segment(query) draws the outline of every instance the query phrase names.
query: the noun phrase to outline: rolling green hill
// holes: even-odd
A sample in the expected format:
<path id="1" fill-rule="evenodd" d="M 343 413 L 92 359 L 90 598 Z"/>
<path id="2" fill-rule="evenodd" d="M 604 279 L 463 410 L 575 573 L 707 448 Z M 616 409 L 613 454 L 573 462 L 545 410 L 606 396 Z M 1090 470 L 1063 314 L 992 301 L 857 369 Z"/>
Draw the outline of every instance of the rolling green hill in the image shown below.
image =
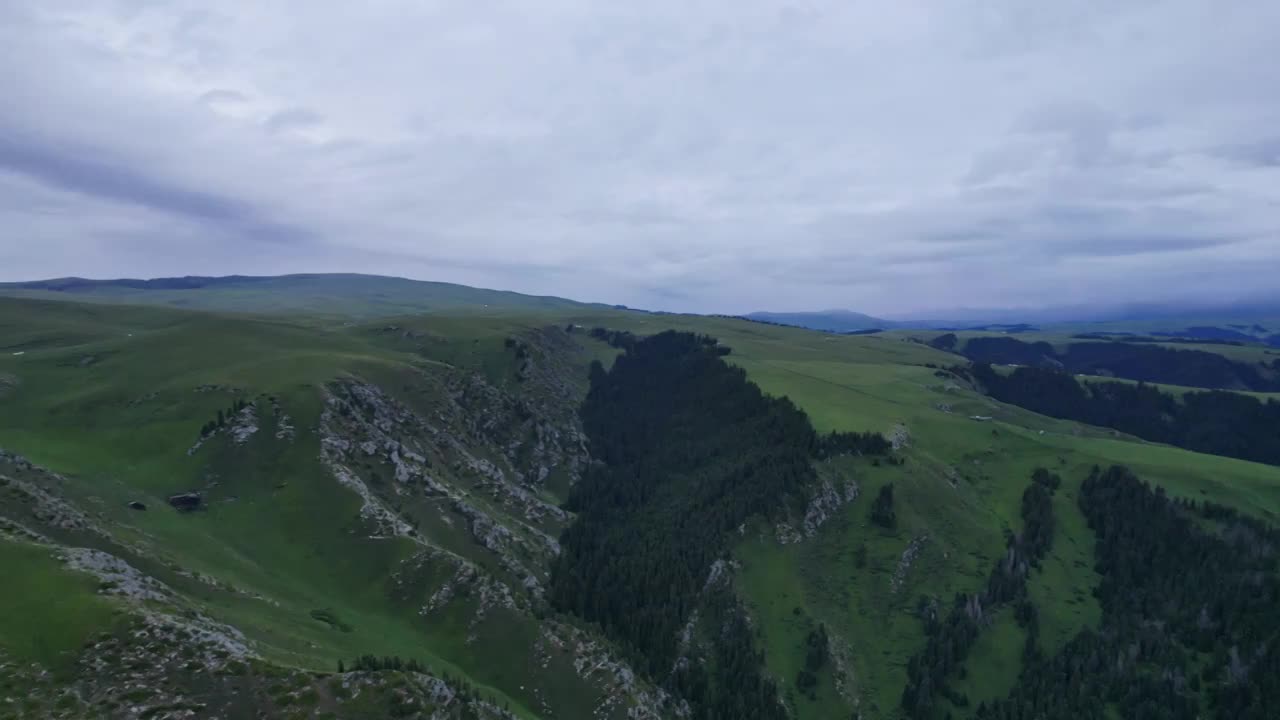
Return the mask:
<path id="1" fill-rule="evenodd" d="M 73 278 L 0 284 L 0 295 L 38 299 L 67 299 L 88 302 L 159 305 L 212 311 L 312 315 L 358 319 L 418 313 L 507 311 L 515 309 L 532 310 L 567 310 L 585 305 L 558 297 L 532 296 L 506 291 L 481 289 L 455 284 L 359 274 L 301 274 L 277 276 L 182 277 L 145 280 L 92 280 Z"/>
<path id="2" fill-rule="evenodd" d="M 816 433 L 878 431 L 895 445 L 887 456 L 813 455 L 813 475 L 793 506 L 755 514 L 727 533 L 699 593 L 679 610 L 685 666 L 703 656 L 714 683 L 733 682 L 721 633 L 741 619 L 761 677 L 773 684 L 787 718 L 899 718 L 911 661 L 928 645 L 926 614 L 981 591 L 1025 521 L 1021 503 L 1034 469 L 1045 467 L 1063 479 L 1051 502 L 1057 535 L 1025 580 L 1043 652 L 1052 654 L 1104 620 L 1093 534 L 1080 505 L 1082 483 L 1093 467 L 1123 464 L 1173 497 L 1218 503 L 1272 523 L 1280 509 L 1280 468 L 1185 451 L 996 403 L 945 369 L 961 359 L 900 333 L 842 336 L 724 318 L 636 313 L 559 301 L 475 303 L 462 296 L 434 306 L 374 302 L 361 290 L 329 295 L 238 286 L 205 290 L 21 291 L 94 303 L 0 298 L 0 565 L 23 591 L 0 600 L 0 717 L 175 717 L 183 710 L 234 717 L 406 717 L 678 717 L 693 692 L 616 632 L 546 598 L 563 533 L 581 519 L 563 508 L 594 461 L 578 409 L 594 385 L 592 361 L 607 370 L 627 345 L 593 337 L 592 327 L 643 338 L 669 329 L 713 336 L 751 383 L 803 410 Z M 940 697 L 927 717 L 968 716 L 979 703 L 1003 699 L 1018 683 L 1027 631 L 1011 606 L 992 605 L 950 688 L 967 706 Z M 123 304 L 177 299 L 202 307 L 276 312 L 258 316 Z M 894 521 L 872 521 L 874 499 L 892 484 Z"/>

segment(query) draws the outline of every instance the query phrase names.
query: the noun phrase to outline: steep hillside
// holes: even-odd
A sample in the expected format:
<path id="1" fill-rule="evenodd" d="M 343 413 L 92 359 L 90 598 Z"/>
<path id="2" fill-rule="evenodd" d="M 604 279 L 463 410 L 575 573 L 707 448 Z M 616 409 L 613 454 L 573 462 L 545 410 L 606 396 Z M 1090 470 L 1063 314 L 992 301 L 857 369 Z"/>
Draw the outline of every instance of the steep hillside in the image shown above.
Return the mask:
<path id="1" fill-rule="evenodd" d="M 466 333 L 446 339 L 408 328 L 377 326 L 330 334 L 285 322 L 171 312 L 117 310 L 111 324 L 95 322 L 101 308 L 4 300 L 5 353 L 1 362 L 0 444 L 10 453 L 1 472 L 8 492 L 0 509 L 10 534 L 35 574 L 90 588 L 85 601 L 104 609 L 79 637 L 53 648 L 5 642 L 14 662 L 99 663 L 99 651 L 85 642 L 136 622 L 194 624 L 236 659 L 255 658 L 267 668 L 330 672 L 364 654 L 412 659 L 446 682 L 438 694 L 470 685 L 482 699 L 525 716 L 621 716 L 629 709 L 652 709 L 657 697 L 590 632 L 542 615 L 544 584 L 566 514 L 555 503 L 587 460 L 576 417 L 590 354 L 580 352 L 563 331 L 500 322 L 466 324 Z M 185 698 L 210 706 L 209 689 L 182 685 L 181 691 L 131 701 L 147 710 Z M 134 681 L 80 693 L 97 707 L 126 703 Z M 93 576 L 106 597 L 99 601 L 81 572 Z M 321 707 L 337 702 L 320 686 Z M 267 697 L 262 708 L 282 707 Z"/>
<path id="2" fill-rule="evenodd" d="M 899 335 L 840 336 L 724 318 L 644 314 L 589 307 L 416 315 L 352 324 L 87 303 L 5 299 L 0 311 L 0 565 L 25 591 L 0 598 L 1 717 L 322 717 L 654 717 L 788 717 L 961 718 L 1006 702 L 1044 662 L 1069 656 L 1084 631 L 1120 627 L 1101 553 L 1092 469 L 1121 463 L 1177 501 L 1212 502 L 1273 524 L 1280 506 L 1280 469 L 1141 441 L 1110 429 L 1048 418 L 985 396 L 953 367 L 958 356 Z M 1211 689 L 1230 666 L 1229 646 L 1200 659 Z M 937 663 L 940 628 L 965 638 L 959 661 Z M 831 442 L 831 432 L 883 434 L 891 447 Z M 666 329 L 715 339 L 662 346 Z M 1050 475 L 1057 478 L 1047 496 L 1028 489 Z M 1052 517 L 1052 542 L 1030 542 L 1043 534 L 1046 513 Z M 1219 513 L 1196 523 L 1232 527 Z"/>
<path id="3" fill-rule="evenodd" d="M 1026 594 L 1039 609 L 1038 642 L 1047 654 L 1058 650 L 1084 629 L 1099 627 L 1102 611 L 1092 593 L 1101 579 L 1093 569 L 1094 538 L 1078 505 L 1080 486 L 1095 465 L 1125 464 L 1175 498 L 1212 499 L 1275 523 L 1280 505 L 1280 469 L 1141 442 L 1110 430 L 1043 417 L 987 398 L 939 366 L 955 364 L 955 357 L 895 336 L 836 337 L 729 321 L 668 317 L 660 322 L 681 329 L 711 333 L 733 351 L 727 358 L 769 393 L 787 396 L 808 413 L 818 431 L 879 429 L 895 441 L 901 463 L 866 463 L 846 471 L 859 488 L 856 499 L 840 506 L 810 535 L 761 521 L 743 528 L 736 545 L 730 575 L 754 625 L 766 665 L 793 717 L 901 717 L 910 659 L 926 647 L 928 637 L 921 607 L 945 611 L 956 594 L 979 594 L 1006 550 L 1007 535 L 1024 527 L 1020 506 L 1034 469 L 1048 467 L 1063 483 L 1052 499 L 1058 537 L 1026 581 Z M 970 708 L 1005 696 L 1018 682 L 1026 633 L 1010 607 L 989 613 L 960 673 L 949 680 Z M 808 664 L 812 637 L 825 637 L 829 649 L 812 685 L 800 679 Z M 895 521 L 887 528 L 874 520 L 875 500 L 891 483 Z M 643 334 L 659 320 L 641 315 L 612 319 L 613 327 Z M 943 698 L 923 716 L 964 716 L 967 710 Z"/>

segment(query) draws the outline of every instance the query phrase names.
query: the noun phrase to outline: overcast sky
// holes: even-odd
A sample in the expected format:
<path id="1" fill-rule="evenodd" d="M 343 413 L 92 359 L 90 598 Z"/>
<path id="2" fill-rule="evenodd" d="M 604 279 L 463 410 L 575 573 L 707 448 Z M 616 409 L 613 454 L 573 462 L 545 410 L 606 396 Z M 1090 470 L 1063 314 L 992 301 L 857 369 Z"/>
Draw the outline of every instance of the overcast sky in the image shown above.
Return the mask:
<path id="1" fill-rule="evenodd" d="M 1280 1 L 1076 0 L 713 1 L 691 0 L 363 1 L 8 0 L 0 3 L 0 279 L 349 271 L 398 275 L 663 309 L 728 312 L 842 307 L 889 315 L 953 308 L 1250 299 L 1280 286 Z"/>

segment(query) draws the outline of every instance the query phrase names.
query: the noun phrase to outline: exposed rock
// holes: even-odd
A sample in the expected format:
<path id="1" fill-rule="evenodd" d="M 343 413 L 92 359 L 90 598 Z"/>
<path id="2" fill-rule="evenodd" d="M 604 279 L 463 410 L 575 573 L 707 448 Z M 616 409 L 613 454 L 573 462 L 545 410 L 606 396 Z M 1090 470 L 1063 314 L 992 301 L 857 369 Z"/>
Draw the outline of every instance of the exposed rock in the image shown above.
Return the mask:
<path id="1" fill-rule="evenodd" d="M 731 577 L 732 572 L 741 566 L 735 561 L 722 559 L 718 559 L 710 565 L 708 572 L 702 591 L 704 593 L 716 585 L 723 582 L 727 582 Z"/>
<path id="2" fill-rule="evenodd" d="M 458 557 L 437 552 L 434 557 L 456 563 L 457 571 L 454 577 L 444 583 L 431 595 L 426 604 L 418 612 L 422 615 L 427 615 L 443 608 L 459 595 L 465 593 L 477 601 L 477 612 L 472 621 L 473 625 L 484 617 L 486 609 L 497 607 L 512 609 L 517 607 L 514 596 L 506 585 L 493 578 L 475 565 Z"/>
<path id="3" fill-rule="evenodd" d="M 53 544 L 52 539 L 45 535 L 35 531 L 23 524 L 2 516 L 0 516 L 0 535 L 4 535 L 19 539 L 42 544 Z"/>
<path id="4" fill-rule="evenodd" d="M 598 684 L 603 690 L 600 702 L 592 713 L 592 717 L 608 717 L 625 706 L 628 718 L 636 720 L 657 720 L 664 718 L 685 716 L 669 694 L 662 689 L 650 686 L 638 677 L 628 665 L 612 653 L 606 645 L 573 626 L 553 620 L 543 623 L 541 635 L 535 648 L 542 666 L 546 667 L 553 654 L 571 654 L 573 667 L 578 677 Z"/>
<path id="5" fill-rule="evenodd" d="M 532 486 L 542 484 L 555 469 L 562 469 L 574 483 L 589 462 L 585 436 L 581 430 L 577 409 L 581 401 L 580 368 L 569 365 L 563 359 L 576 353 L 577 343 L 560 328 L 548 328 L 512 338 L 509 346 L 524 356 L 519 372 L 523 378 L 521 394 L 517 396 L 500 390 L 477 373 L 451 383 L 450 396 L 457 408 L 465 418 L 466 436 L 461 440 L 480 440 L 500 446 L 518 475 L 515 481 Z M 530 402 L 527 397 L 537 397 L 537 403 Z"/>
<path id="6" fill-rule="evenodd" d="M 673 668 L 673 672 L 688 664 L 689 660 L 686 654 L 691 647 L 694 638 L 694 634 L 699 618 L 699 613 L 697 607 L 690 614 L 689 619 L 679 633 L 678 638 L 680 654 L 675 663 Z"/>
<path id="7" fill-rule="evenodd" d="M 902 422 L 894 425 L 889 435 L 889 439 L 892 445 L 892 449 L 896 451 L 910 445 L 910 434 L 906 426 Z"/>
<path id="8" fill-rule="evenodd" d="M 292 422 L 292 418 L 286 413 L 276 399 L 273 396 L 270 401 L 274 418 L 276 423 L 276 430 L 274 437 L 278 440 L 293 440 L 296 435 L 296 429 Z"/>
<path id="9" fill-rule="evenodd" d="M 131 509 L 141 511 L 147 511 L 147 506 L 143 503 L 139 501 L 130 501 L 127 506 Z"/>
<path id="10" fill-rule="evenodd" d="M 201 435 L 186 451 L 187 456 L 193 456 L 213 434 L 208 435 Z"/>
<path id="11" fill-rule="evenodd" d="M 542 598 L 543 590 L 540 580 L 527 567 L 516 558 L 511 548 L 514 538 L 511 531 L 465 501 L 454 501 L 451 508 L 468 519 L 472 535 L 482 546 L 494 552 L 508 571 L 520 578 L 523 586 L 535 597 Z"/>
<path id="12" fill-rule="evenodd" d="M 234 444 L 245 444 L 259 429 L 255 403 L 249 403 L 238 412 L 231 416 L 228 420 L 228 432 Z"/>
<path id="13" fill-rule="evenodd" d="M 891 578 L 891 591 L 896 594 L 902 589 L 911 566 L 929 539 L 928 535 L 921 535 L 912 539 L 902 554 Z"/>
<path id="14" fill-rule="evenodd" d="M 105 552 L 88 548 L 64 548 L 59 551 L 60 557 L 70 568 L 92 574 L 102 581 L 100 593 L 119 596 L 135 601 L 151 600 L 165 602 L 175 598 L 175 594 L 168 587 L 151 577 L 142 573 L 120 558 Z"/>
<path id="15" fill-rule="evenodd" d="M 849 643 L 841 637 L 833 633 L 828 633 L 828 654 L 832 661 L 834 681 L 837 693 L 857 710 L 860 705 L 860 699 L 854 667 L 854 659 L 853 650 Z"/>
<path id="16" fill-rule="evenodd" d="M 393 477 L 399 485 L 414 485 L 427 495 L 448 497 L 455 511 L 466 516 L 480 543 L 498 555 L 503 565 L 515 573 L 532 592 L 540 593 L 540 582 L 525 567 L 525 562 L 513 553 L 516 545 L 533 555 L 548 558 L 560 552 L 556 538 L 533 523 L 567 520 L 567 514 L 513 481 L 491 460 L 476 456 L 468 446 L 453 433 L 426 420 L 373 385 L 348 380 L 332 387 L 322 419 L 322 449 L 327 463 L 338 465 L 354 461 L 354 452 L 365 458 L 379 458 L 393 467 Z M 523 519 L 503 523 L 491 517 L 469 498 L 469 493 L 455 483 L 442 482 L 432 475 L 433 457 L 454 459 L 449 465 L 457 472 L 464 472 L 505 511 L 517 509 Z M 365 516 L 377 517 L 387 526 L 387 514 L 373 507 L 373 494 L 351 469 L 339 473 L 340 480 L 358 490 L 366 500 Z M 511 533 L 507 543 L 492 534 L 495 527 Z M 463 421 L 443 413 L 441 419 L 453 427 Z M 483 443 L 483 438 L 471 438 L 472 443 Z M 395 493 L 405 492 L 397 486 Z"/>
<path id="17" fill-rule="evenodd" d="M 538 494 L 552 471 L 573 480 L 589 461 L 576 413 L 583 387 L 550 388 L 551 362 L 542 361 L 532 343 L 519 394 L 497 387 L 481 376 L 438 363 L 419 373 L 398 397 L 375 385 L 350 377 L 326 385 L 319 429 L 320 459 L 337 480 L 361 496 L 361 515 L 372 537 L 405 537 L 420 547 L 390 575 L 395 597 L 416 603 L 421 615 L 471 610 L 467 643 L 482 637 L 481 624 L 492 610 L 501 608 L 529 614 L 543 591 L 549 561 L 560 551 L 556 536 L 570 515 Z M 671 717 L 672 713 L 655 710 L 654 690 L 635 678 L 629 667 L 583 633 L 573 667 L 603 691 L 601 709 L 625 710 L 637 718 Z M 498 571 L 487 561 L 483 566 L 447 548 L 414 530 L 416 521 L 439 516 L 442 529 L 464 518 L 471 538 L 497 561 Z M 534 709 L 547 700 L 535 692 Z M 524 395 L 537 389 L 538 403 Z M 551 652 L 550 641 L 538 641 Z"/>
<path id="18" fill-rule="evenodd" d="M 782 521 L 777 523 L 775 530 L 776 537 L 779 544 L 785 545 L 799 542 L 804 539 L 803 535 L 787 522 Z"/>
<path id="19" fill-rule="evenodd" d="M 342 464 L 334 461 L 325 451 L 328 446 L 322 440 L 322 460 L 334 475 L 340 484 L 356 492 L 361 498 L 363 502 L 360 513 L 363 520 L 372 522 L 376 528 L 374 537 L 389 537 L 400 536 L 412 538 L 416 536 L 411 525 L 405 521 L 370 490 L 367 485 L 358 475 Z"/>
<path id="20" fill-rule="evenodd" d="M 65 481 L 62 477 L 31 464 L 20 456 L 9 455 L 9 461 L 15 469 L 22 470 L 42 476 L 46 483 L 37 483 L 0 473 L 0 488 L 6 488 L 22 499 L 21 504 L 29 508 L 29 517 L 41 526 L 66 530 L 97 530 L 87 515 L 55 495 L 47 488 Z"/>
<path id="21" fill-rule="evenodd" d="M 167 502 L 173 507 L 181 512 L 190 512 L 201 508 L 203 503 L 202 497 L 199 493 L 191 492 L 187 492 L 169 496 Z"/>
<path id="22" fill-rule="evenodd" d="M 369 707 L 392 705 L 399 716 L 436 719 L 466 717 L 481 720 L 516 720 L 514 715 L 446 680 L 424 672 L 350 672 L 335 676 L 273 665 L 244 656 L 200 631 L 181 626 L 142 621 L 120 632 L 104 635 L 87 645 L 80 654 L 73 680 L 64 685 L 48 683 L 48 673 L 8 663 L 0 652 L 0 671 L 36 696 L 36 702 L 22 704 L 33 713 L 19 713 L 19 717 L 112 718 L 119 720 L 309 716 L 315 712 L 290 713 L 286 708 L 309 708 L 319 703 L 333 711 L 321 716 L 366 717 Z M 14 708 L 7 698 L 0 698 L 0 712 L 8 716 Z"/>
<path id="23" fill-rule="evenodd" d="M 980 596 L 976 593 L 968 597 L 965 604 L 965 613 L 970 619 L 978 623 L 983 622 L 984 612 Z"/>
<path id="24" fill-rule="evenodd" d="M 811 538 L 815 536 L 820 526 L 836 513 L 843 505 L 854 500 L 858 497 L 860 490 L 856 481 L 851 478 L 845 479 L 843 488 L 839 491 L 830 478 L 822 477 L 806 510 L 802 525 L 804 536 Z"/>

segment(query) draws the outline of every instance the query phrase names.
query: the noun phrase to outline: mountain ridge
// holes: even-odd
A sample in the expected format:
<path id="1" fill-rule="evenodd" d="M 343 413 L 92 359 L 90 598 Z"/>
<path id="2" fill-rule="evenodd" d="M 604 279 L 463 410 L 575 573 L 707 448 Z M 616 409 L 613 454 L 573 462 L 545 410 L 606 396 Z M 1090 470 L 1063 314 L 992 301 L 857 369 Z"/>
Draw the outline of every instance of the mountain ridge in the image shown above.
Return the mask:
<path id="1" fill-rule="evenodd" d="M 74 299 L 83 301 L 132 304 L 152 304 L 203 310 L 279 314 L 308 314 L 355 318 L 366 318 L 448 311 L 479 310 L 566 310 L 606 306 L 598 303 L 581 302 L 561 297 L 475 287 L 453 283 L 357 273 L 298 273 L 282 275 L 262 276 L 243 275 L 209 276 L 192 275 L 144 279 L 138 278 L 99 279 L 72 277 L 0 283 L 0 295 L 41 299 Z"/>
<path id="2" fill-rule="evenodd" d="M 897 323 L 858 312 L 842 309 L 833 310 L 790 312 L 775 312 L 761 311 L 749 313 L 741 316 L 749 320 L 801 327 L 830 332 L 848 332 L 896 327 Z"/>

